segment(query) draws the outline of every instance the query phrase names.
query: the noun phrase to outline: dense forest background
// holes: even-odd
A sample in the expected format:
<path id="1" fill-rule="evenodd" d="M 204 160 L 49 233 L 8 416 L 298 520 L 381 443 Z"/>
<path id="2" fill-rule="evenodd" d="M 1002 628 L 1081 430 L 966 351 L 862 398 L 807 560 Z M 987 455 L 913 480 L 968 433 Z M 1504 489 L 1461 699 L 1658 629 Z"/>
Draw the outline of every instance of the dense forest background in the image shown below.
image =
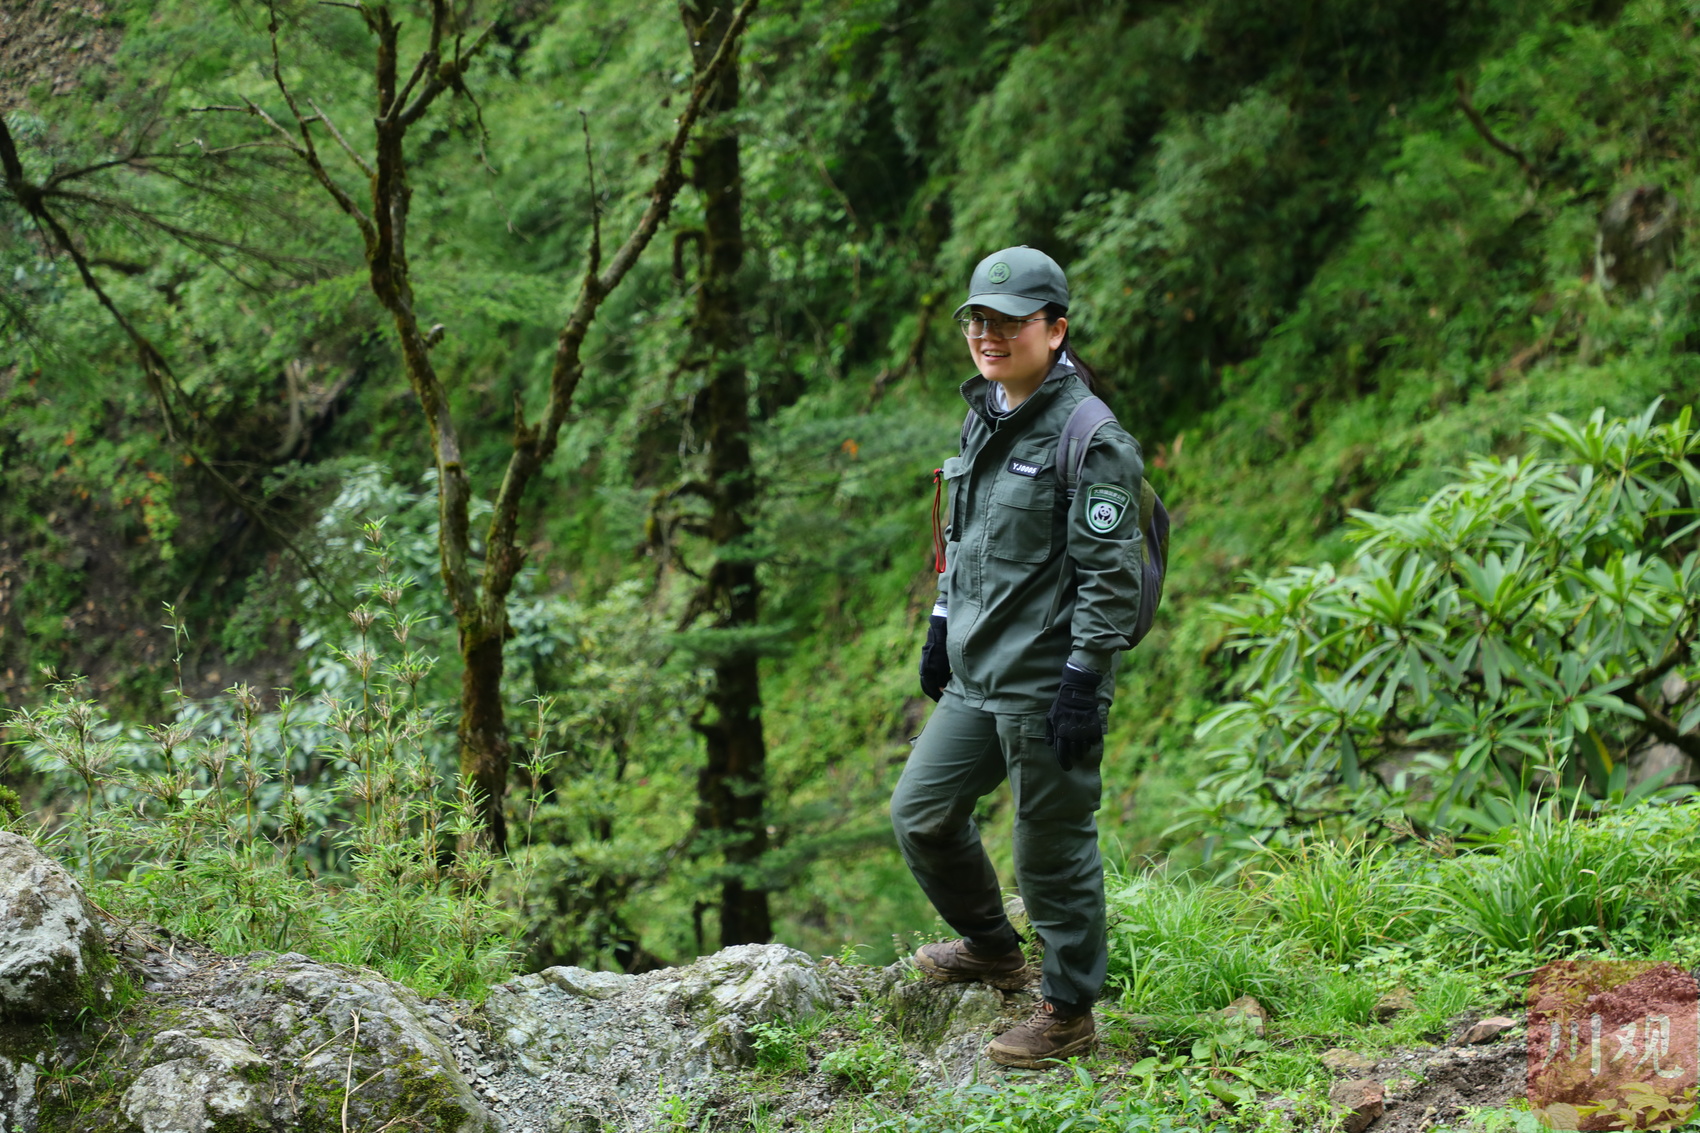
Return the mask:
<path id="1" fill-rule="evenodd" d="M 1104 839 L 1113 864 L 1216 862 L 1245 830 L 1222 759 L 1195 730 L 1242 686 L 1246 653 L 1216 604 L 1289 566 L 1347 559 L 1354 512 L 1398 513 L 1457 479 L 1472 456 L 1514 457 L 1564 440 L 1530 432 L 1547 414 L 1672 417 L 1700 391 L 1699 259 L 1684 233 L 1698 191 L 1696 7 L 1675 1 L 1201 2 L 766 0 L 683 154 L 686 181 L 650 245 L 588 323 L 574 398 L 513 519 L 524 559 L 507 598 L 503 698 L 512 904 L 532 960 L 643 967 L 763 933 L 819 953 L 857 942 L 877 956 L 932 919 L 892 847 L 884 803 L 926 710 L 913 670 L 931 596 L 930 475 L 955 444 L 969 363 L 950 315 L 975 260 L 1009 243 L 1044 247 L 1069 269 L 1074 333 L 1174 514 L 1174 562 L 1157 628 L 1123 668 L 1105 761 Z M 29 0 L 1 15 L 0 103 L 15 150 L 0 211 L 0 695 L 11 710 L 92 698 L 84 731 L 111 745 L 92 779 L 13 718 L 0 776 L 34 817 L 74 833 L 78 808 L 157 763 L 170 720 L 276 753 L 290 776 L 252 794 L 320 876 L 344 867 L 339 825 L 362 800 L 337 784 L 368 764 L 339 709 L 372 694 L 362 601 L 389 618 L 390 684 L 428 712 L 396 733 L 453 778 L 465 627 L 439 570 L 441 461 L 398 320 L 381 299 L 358 227 L 259 113 L 294 129 L 282 90 L 296 92 L 329 178 L 369 205 L 374 181 L 351 155 L 374 152 L 374 37 L 349 5 Z M 598 232 L 609 253 L 639 222 L 679 119 L 730 12 L 703 7 L 527 0 L 455 17 L 468 58 L 391 154 L 408 169 L 411 307 L 459 434 L 476 570 L 520 425 L 548 413 L 560 346 Z M 1650 737 L 1646 714 L 1606 735 L 1585 715 L 1564 741 L 1597 743 L 1601 796 L 1634 788 L 1609 774 Z M 1380 821 L 1359 805 L 1291 807 L 1271 830 Z M 431 12 L 401 5 L 403 72 L 425 47 Z M 311 732 L 295 747 L 275 720 L 285 686 Z M 1677 656 L 1660 674 L 1689 671 L 1693 624 L 1676 619 Z M 1357 748 L 1344 738 L 1335 776 L 1356 790 Z M 1680 562 L 1693 533 L 1675 528 L 1657 550 Z"/>

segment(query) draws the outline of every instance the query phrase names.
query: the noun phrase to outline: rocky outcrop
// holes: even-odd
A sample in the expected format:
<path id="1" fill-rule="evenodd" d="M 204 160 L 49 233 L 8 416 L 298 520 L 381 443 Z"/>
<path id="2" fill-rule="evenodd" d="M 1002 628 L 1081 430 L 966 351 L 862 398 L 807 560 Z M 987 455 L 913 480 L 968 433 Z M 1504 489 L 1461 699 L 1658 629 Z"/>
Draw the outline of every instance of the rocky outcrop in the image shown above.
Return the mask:
<path id="1" fill-rule="evenodd" d="M 498 987 L 455 1045 L 479 1093 L 516 1133 L 596 1133 L 605 1128 L 648 1130 L 658 1118 L 659 1102 L 669 1096 L 713 1097 L 730 1072 L 748 1069 L 758 1061 L 756 1036 L 764 1026 L 794 1032 L 823 1010 L 869 1008 L 891 1025 L 899 1038 L 880 1059 L 919 1080 L 949 1085 L 984 1079 L 994 1070 L 981 1054 L 986 1041 L 1032 1007 L 1033 992 L 1002 993 L 980 984 L 939 984 L 919 978 L 904 963 L 881 969 L 823 963 L 781 944 L 732 947 L 683 967 L 633 976 L 558 966 Z M 821 1115 L 850 1083 L 805 1050 L 810 1072 L 799 1081 L 791 1100 L 797 1119 Z"/>
<path id="2" fill-rule="evenodd" d="M 146 1067 L 119 1099 L 119 1110 L 145 1132 L 218 1128 L 266 1129 L 274 1101 L 267 1060 L 254 1045 L 242 1037 L 233 1017 L 206 1009 L 191 1009 L 171 1028 L 152 1037 L 146 1044 L 139 1063 Z"/>
<path id="3" fill-rule="evenodd" d="M 939 984 L 919 978 L 894 978 L 886 997 L 888 1019 L 912 1049 L 920 1077 L 941 1084 L 956 1085 L 972 1080 L 982 1080 L 995 1071 L 992 1063 L 982 1054 L 987 1041 L 1012 1025 L 1008 1004 L 1014 999 L 982 983 Z"/>
<path id="4" fill-rule="evenodd" d="M 831 1005 L 833 998 L 809 956 L 781 945 L 745 945 L 724 950 L 687 967 L 634 976 L 557 967 L 501 985 L 492 992 L 482 1012 L 496 1040 L 511 1051 L 520 1070 L 537 1077 L 594 1071 L 616 1083 L 659 1076 L 682 1083 L 715 1069 L 731 1069 L 754 1061 L 749 1029 L 758 1024 L 796 1022 Z"/>
<path id="5" fill-rule="evenodd" d="M 0 1021 L 26 1022 L 69 1020 L 85 1011 L 105 1009 L 111 1002 L 113 964 L 80 886 L 66 870 L 21 836 L 0 831 Z"/>
<path id="6" fill-rule="evenodd" d="M 465 1044 L 480 1065 L 474 1072 L 487 1095 L 534 1118 L 538 1129 L 600 1129 L 598 1123 L 635 1124 L 663 1087 L 678 1090 L 712 1072 L 749 1066 L 756 1058 L 751 1029 L 763 1024 L 794 1025 L 838 1002 L 812 957 L 781 945 L 746 945 L 726 949 L 689 966 L 633 976 L 557 966 L 493 989 L 480 1015 L 489 1037 L 469 1037 Z"/>
<path id="7" fill-rule="evenodd" d="M 407 1128 L 444 1133 L 591 1133 L 653 1129 L 667 1104 L 709 1106 L 779 1044 L 797 1083 L 786 1099 L 793 1118 L 819 1117 L 878 1077 L 951 1085 L 986 1079 L 994 1070 L 982 1054 L 985 1041 L 1033 1008 L 1037 987 L 1006 993 L 978 984 L 933 984 L 904 962 L 883 969 L 821 961 L 780 944 L 731 947 L 686 966 L 635 975 L 556 967 L 495 987 L 484 1006 L 422 999 L 379 974 L 289 953 L 222 957 L 155 928 L 96 929 L 73 880 L 22 838 L 0 837 L 0 908 L 16 927 L 0 930 L 0 957 L 6 957 L 8 1019 L 0 1022 L 0 1128 L 7 1133 L 277 1133 Z M 120 1013 L 111 1002 L 111 974 L 121 965 L 140 994 Z M 73 1002 L 98 1008 L 71 1020 L 65 1014 Z"/>
<path id="8" fill-rule="evenodd" d="M 452 1013 L 377 975 L 292 954 L 220 958 L 166 935 L 131 932 L 121 943 L 142 955 L 133 965 L 148 994 L 112 1021 L 93 1021 L 49 1036 L 42 1028 L 0 1031 L 0 1127 L 34 1133 L 64 1130 L 79 1133 L 280 1133 L 299 1130 L 405 1128 L 454 1133 L 493 1133 L 501 1126 L 474 1093 L 449 1044 L 457 1023 Z"/>

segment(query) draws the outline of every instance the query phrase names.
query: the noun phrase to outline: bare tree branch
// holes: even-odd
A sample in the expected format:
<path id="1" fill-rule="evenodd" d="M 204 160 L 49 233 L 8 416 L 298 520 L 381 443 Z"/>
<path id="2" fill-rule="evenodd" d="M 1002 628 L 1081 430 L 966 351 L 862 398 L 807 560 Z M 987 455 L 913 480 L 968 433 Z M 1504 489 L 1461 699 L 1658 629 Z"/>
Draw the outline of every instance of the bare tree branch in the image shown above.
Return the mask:
<path id="1" fill-rule="evenodd" d="M 212 157 L 249 149 L 268 148 L 289 149 L 285 143 L 278 141 L 249 141 L 210 149 L 206 147 L 204 139 L 196 138 L 180 144 L 180 146 L 196 146 L 200 157 Z"/>
<path id="2" fill-rule="evenodd" d="M 277 37 L 279 26 L 275 5 L 268 2 L 269 21 L 268 28 L 272 58 L 272 73 L 275 84 L 296 122 L 301 140 L 295 151 L 306 163 L 316 178 L 343 210 L 359 227 L 369 252 L 375 241 L 373 221 L 364 214 L 354 200 L 330 175 L 321 162 L 312 138 L 310 128 L 282 76 Z M 250 112 L 260 117 L 286 138 L 291 134 L 255 104 L 248 100 Z"/>
<path id="3" fill-rule="evenodd" d="M 1530 182 L 1539 180 L 1528 158 L 1519 150 L 1494 134 L 1471 101 L 1464 78 L 1460 75 L 1456 78 L 1457 104 L 1482 138 L 1495 149 L 1516 161 Z"/>
<path id="4" fill-rule="evenodd" d="M 374 171 L 368 162 L 349 143 L 330 118 L 310 97 L 307 102 L 313 109 L 318 119 L 326 128 L 351 160 L 369 177 L 374 176 Z"/>
<path id="5" fill-rule="evenodd" d="M 39 225 L 52 235 L 52 243 L 71 258 L 84 285 L 130 339 L 148 387 L 162 415 L 168 441 L 178 446 L 191 463 L 205 470 L 222 494 L 266 531 L 295 558 L 307 576 L 333 601 L 338 598 L 313 563 L 279 527 L 201 453 L 191 438 L 185 434 L 176 417 L 167 383 L 181 391 L 180 383 L 166 358 L 120 309 L 95 276 L 91 262 L 48 206 L 48 194 L 26 179 L 14 142 L 5 121 L 0 115 L 0 171 L 11 194 Z"/>
<path id="6" fill-rule="evenodd" d="M 379 112 L 385 118 L 391 117 L 391 106 L 404 106 L 422 77 L 433 72 L 440 58 L 440 49 L 446 13 L 442 0 L 432 0 L 432 19 L 429 45 L 421 55 L 407 82 L 391 104 L 380 103 Z"/>
<path id="7" fill-rule="evenodd" d="M 722 73 L 736 55 L 738 42 L 759 0 L 744 0 L 736 10 L 713 58 L 700 74 L 665 151 L 665 159 L 650 192 L 649 202 L 639 221 L 605 267 L 600 267 L 600 227 L 593 228 L 593 248 L 574 308 L 560 332 L 550 377 L 548 399 L 541 422 L 516 433 L 514 449 L 496 499 L 486 544 L 492 551 L 484 571 L 485 601 L 504 600 L 523 561 L 523 556 L 497 554 L 495 548 L 513 546 L 518 522 L 519 503 L 532 476 L 551 458 L 583 373 L 581 354 L 583 342 L 603 300 L 622 281 L 666 218 L 683 183 L 682 155 L 710 94 Z"/>
<path id="8" fill-rule="evenodd" d="M 596 186 L 594 160 L 588 121 L 588 115 L 581 107 L 579 111 L 584 138 L 584 144 L 591 205 L 592 235 L 588 256 L 588 273 L 593 275 L 599 270 L 601 255 L 600 202 Z"/>

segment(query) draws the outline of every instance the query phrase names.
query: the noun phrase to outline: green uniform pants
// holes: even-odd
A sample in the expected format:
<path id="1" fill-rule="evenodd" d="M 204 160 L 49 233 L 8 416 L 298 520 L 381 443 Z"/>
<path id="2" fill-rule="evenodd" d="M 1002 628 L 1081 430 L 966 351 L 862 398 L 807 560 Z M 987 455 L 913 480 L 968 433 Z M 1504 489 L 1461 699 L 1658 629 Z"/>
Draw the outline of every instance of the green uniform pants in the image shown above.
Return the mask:
<path id="1" fill-rule="evenodd" d="M 1098 998 L 1107 967 L 1105 900 L 1095 818 L 1102 790 L 1099 771 L 1078 766 L 1063 772 L 1045 738 L 1045 715 L 993 713 L 971 707 L 947 689 L 914 746 L 891 801 L 891 815 L 899 846 L 914 876 L 943 919 L 980 954 L 1006 953 L 1019 939 L 1004 913 L 997 876 L 982 846 L 973 813 L 976 802 L 1008 778 L 1014 795 L 1014 858 L 1016 878 L 1031 924 L 1045 945 L 1042 990 L 1047 999 L 1066 1006 L 1086 1006 Z"/>

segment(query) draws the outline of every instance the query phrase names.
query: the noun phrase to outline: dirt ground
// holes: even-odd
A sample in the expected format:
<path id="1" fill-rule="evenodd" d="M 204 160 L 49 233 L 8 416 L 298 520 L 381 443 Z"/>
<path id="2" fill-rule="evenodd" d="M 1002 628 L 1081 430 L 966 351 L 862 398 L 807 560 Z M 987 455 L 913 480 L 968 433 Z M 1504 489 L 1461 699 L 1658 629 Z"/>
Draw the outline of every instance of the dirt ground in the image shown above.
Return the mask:
<path id="1" fill-rule="evenodd" d="M 1500 1037 L 1497 1041 L 1479 1046 L 1422 1048 L 1398 1053 L 1378 1061 L 1369 1076 L 1388 1084 L 1385 1114 L 1370 1126 L 1370 1133 L 1418 1133 L 1439 1126 L 1458 1125 L 1467 1107 L 1500 1107 L 1525 1094 L 1527 1056 L 1521 1027 Z"/>
<path id="2" fill-rule="evenodd" d="M 39 90 L 61 95 L 73 89 L 86 67 L 104 64 L 118 44 L 123 31 L 109 18 L 108 6 L 100 0 L 25 0 L 0 6 L 0 111 L 9 111 L 30 103 L 31 93 Z"/>

